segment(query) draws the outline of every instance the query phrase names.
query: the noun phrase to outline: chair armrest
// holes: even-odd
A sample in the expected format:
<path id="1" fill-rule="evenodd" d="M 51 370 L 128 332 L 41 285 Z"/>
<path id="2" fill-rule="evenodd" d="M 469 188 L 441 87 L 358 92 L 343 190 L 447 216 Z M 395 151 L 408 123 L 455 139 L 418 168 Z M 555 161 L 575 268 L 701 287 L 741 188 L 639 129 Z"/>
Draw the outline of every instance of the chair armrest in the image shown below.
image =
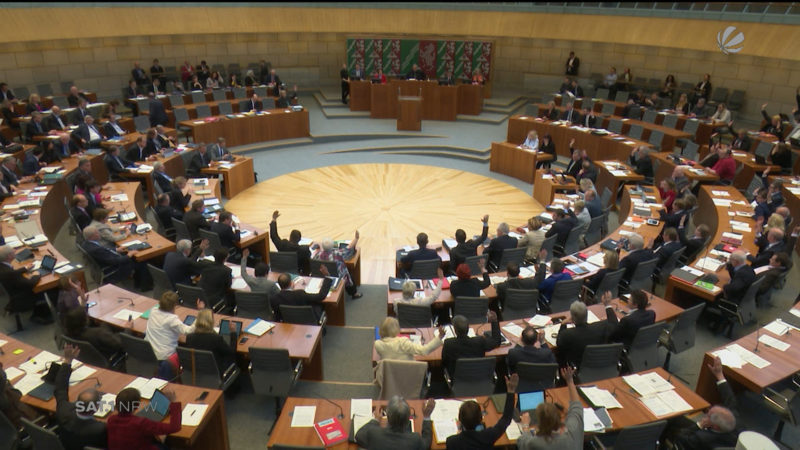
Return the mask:
<path id="1" fill-rule="evenodd" d="M 777 409 L 783 412 L 787 412 L 787 407 L 788 401 L 787 403 L 781 404 L 776 401 L 767 394 L 762 392 L 762 400 L 769 404 L 773 405 Z M 767 389 L 775 393 L 780 399 L 787 400 L 775 392 L 768 388 Z"/>
<path id="2" fill-rule="evenodd" d="M 294 373 L 293 377 L 293 381 L 297 381 L 297 380 L 301 374 L 303 369 L 303 364 L 302 360 L 298 360 L 297 364 L 295 366 L 293 373 Z"/>
<path id="3" fill-rule="evenodd" d="M 447 385 L 450 390 L 452 387 L 452 379 L 448 372 L 446 368 L 443 368 L 443 375 Z"/>
<path id="4" fill-rule="evenodd" d="M 493 371 L 492 378 L 494 383 L 496 384 L 498 380 L 498 376 L 496 372 L 497 371 Z"/>
<path id="5" fill-rule="evenodd" d="M 766 397 L 771 396 L 773 396 L 768 399 L 773 402 L 772 398 L 777 398 L 781 400 L 786 404 L 784 405 L 788 405 L 789 401 L 786 397 L 785 397 L 779 392 L 769 387 L 765 388 L 766 393 L 762 394 L 762 396 L 766 398 Z"/>
<path id="6" fill-rule="evenodd" d="M 235 372 L 238 367 L 235 363 L 233 363 L 224 371 L 221 378 L 224 380 L 228 378 Z"/>
<path id="7" fill-rule="evenodd" d="M 597 435 L 593 436 L 590 442 L 592 447 L 593 448 L 599 450 L 605 450 L 605 447 L 601 441 Z"/>
<path id="8" fill-rule="evenodd" d="M 327 317 L 324 311 L 323 311 L 318 322 L 319 326 L 324 327 L 327 321 Z"/>

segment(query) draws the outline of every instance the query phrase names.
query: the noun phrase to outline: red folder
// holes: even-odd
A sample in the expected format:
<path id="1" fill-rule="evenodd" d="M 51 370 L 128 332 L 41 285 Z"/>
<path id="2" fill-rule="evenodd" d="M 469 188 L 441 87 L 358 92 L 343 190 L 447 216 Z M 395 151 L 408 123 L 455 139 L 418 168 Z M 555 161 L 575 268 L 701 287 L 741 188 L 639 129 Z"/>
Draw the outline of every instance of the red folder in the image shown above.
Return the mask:
<path id="1" fill-rule="evenodd" d="M 333 417 L 316 423 L 314 427 L 317 433 L 325 447 L 329 447 L 341 442 L 348 440 L 348 435 L 337 418 Z"/>

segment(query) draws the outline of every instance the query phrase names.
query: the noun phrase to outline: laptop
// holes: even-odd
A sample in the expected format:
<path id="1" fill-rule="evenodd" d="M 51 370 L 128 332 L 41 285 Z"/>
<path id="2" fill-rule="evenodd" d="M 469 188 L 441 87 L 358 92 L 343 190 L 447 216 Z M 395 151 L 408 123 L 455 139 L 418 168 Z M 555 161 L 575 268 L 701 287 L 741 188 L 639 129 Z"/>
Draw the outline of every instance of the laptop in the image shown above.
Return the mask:
<path id="1" fill-rule="evenodd" d="M 137 416 L 149 419 L 156 422 L 160 422 L 168 415 L 169 409 L 170 401 L 161 390 L 155 390 L 149 404 L 139 410 L 136 414 Z"/>
<path id="2" fill-rule="evenodd" d="M 46 402 L 53 398 L 55 389 L 55 381 L 57 374 L 60 369 L 60 364 L 53 362 L 48 368 L 48 372 L 42 376 L 43 383 L 38 386 L 29 392 L 27 394 Z"/>
<path id="3" fill-rule="evenodd" d="M 539 404 L 544 403 L 544 391 L 533 391 L 535 392 L 519 393 L 518 396 L 518 402 L 520 413 L 522 414 L 526 412 L 532 413 L 536 408 Z"/>
<path id="4" fill-rule="evenodd" d="M 232 330 L 237 336 L 241 335 L 242 327 L 242 321 L 231 321 L 227 319 L 221 319 L 220 323 L 219 332 L 220 335 L 230 335 Z"/>
<path id="5" fill-rule="evenodd" d="M 56 264 L 57 260 L 56 258 L 48 254 L 44 255 L 40 265 L 39 269 L 38 269 L 41 275 L 49 274 L 53 272 Z"/>

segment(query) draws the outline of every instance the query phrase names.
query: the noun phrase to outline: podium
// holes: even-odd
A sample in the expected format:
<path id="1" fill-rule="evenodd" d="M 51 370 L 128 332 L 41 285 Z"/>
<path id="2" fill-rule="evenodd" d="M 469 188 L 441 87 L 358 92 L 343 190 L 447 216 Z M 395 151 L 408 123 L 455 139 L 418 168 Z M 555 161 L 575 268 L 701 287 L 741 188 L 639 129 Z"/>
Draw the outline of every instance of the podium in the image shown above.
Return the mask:
<path id="1" fill-rule="evenodd" d="M 351 80 L 349 87 L 350 89 L 350 102 L 349 106 L 351 111 L 370 111 L 371 89 L 371 81 L 355 80 Z"/>
<path id="2" fill-rule="evenodd" d="M 398 105 L 397 128 L 398 131 L 421 131 L 421 111 L 422 97 L 418 96 L 398 96 Z"/>

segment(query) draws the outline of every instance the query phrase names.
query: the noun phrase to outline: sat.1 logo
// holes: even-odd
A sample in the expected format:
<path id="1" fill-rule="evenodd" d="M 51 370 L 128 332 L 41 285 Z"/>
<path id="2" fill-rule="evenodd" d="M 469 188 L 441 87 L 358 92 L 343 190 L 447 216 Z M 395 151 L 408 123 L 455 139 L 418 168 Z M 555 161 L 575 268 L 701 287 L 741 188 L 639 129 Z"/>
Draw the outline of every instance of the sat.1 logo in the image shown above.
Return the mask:
<path id="1" fill-rule="evenodd" d="M 728 26 L 725 30 L 717 33 L 717 44 L 720 50 L 726 55 L 740 52 L 743 48 L 744 35 L 742 31 L 735 34 L 737 28 L 733 26 Z"/>

